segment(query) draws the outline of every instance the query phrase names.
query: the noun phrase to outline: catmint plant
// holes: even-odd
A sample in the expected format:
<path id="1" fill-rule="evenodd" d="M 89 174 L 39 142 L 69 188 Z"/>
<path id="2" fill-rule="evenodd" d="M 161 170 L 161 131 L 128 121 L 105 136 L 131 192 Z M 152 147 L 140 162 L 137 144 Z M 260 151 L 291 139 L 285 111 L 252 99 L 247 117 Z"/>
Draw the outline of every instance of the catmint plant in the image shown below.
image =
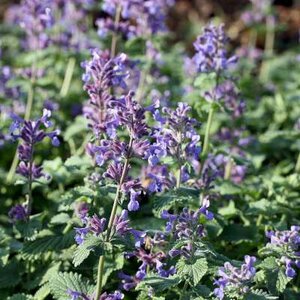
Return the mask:
<path id="1" fill-rule="evenodd" d="M 235 63 L 237 60 L 236 56 L 229 56 L 226 49 L 228 39 L 224 31 L 224 25 L 215 26 L 211 24 L 204 28 L 202 36 L 201 34 L 194 43 L 194 47 L 196 52 L 193 59 L 197 67 L 198 73 L 203 74 L 213 73 L 215 76 L 215 87 L 212 91 L 208 91 L 208 95 L 207 99 L 211 104 L 208 117 L 203 145 L 202 157 L 206 157 L 209 151 L 209 141 L 210 131 L 213 119 L 216 103 L 218 99 L 218 94 L 221 90 L 220 88 L 221 80 L 230 66 Z"/>
<path id="2" fill-rule="evenodd" d="M 10 211 L 10 215 L 17 219 L 20 219 L 20 215 L 24 215 L 25 211 L 27 216 L 30 216 L 32 209 L 33 196 L 32 195 L 32 183 L 43 177 L 47 176 L 43 171 L 42 166 L 38 165 L 34 162 L 34 154 L 36 145 L 41 142 L 47 137 L 50 138 L 53 146 L 57 147 L 60 143 L 58 137 L 60 131 L 58 130 L 47 132 L 46 129 L 52 127 L 53 125 L 49 119 L 51 116 L 51 111 L 44 109 L 42 117 L 34 121 L 26 121 L 16 115 L 12 115 L 13 121 L 10 130 L 13 139 L 21 141 L 18 147 L 18 153 L 20 162 L 17 168 L 17 173 L 21 175 L 25 180 L 27 184 L 27 204 L 22 206 L 19 205 L 14 209 Z M 19 217 L 16 217 L 16 211 Z"/>
<path id="3" fill-rule="evenodd" d="M 218 286 L 214 291 L 217 298 L 221 300 L 228 296 L 228 299 L 239 299 L 239 297 L 246 294 L 249 290 L 251 283 L 256 272 L 254 265 L 256 258 L 252 256 L 246 255 L 244 259 L 244 263 L 240 268 L 234 267 L 231 263 L 227 262 L 224 265 L 224 267 L 221 267 L 218 272 L 219 278 L 215 280 L 215 285 Z"/>
<path id="4" fill-rule="evenodd" d="M 285 265 L 285 273 L 287 277 L 293 278 L 297 275 L 296 268 L 300 268 L 300 257 L 299 253 L 300 245 L 300 226 L 291 226 L 290 230 L 278 231 L 267 231 L 266 236 L 270 241 L 267 243 L 266 248 L 271 251 L 282 255 L 278 259 L 278 263 Z"/>
<path id="5" fill-rule="evenodd" d="M 153 107 L 153 119 L 157 122 L 152 131 L 152 137 L 154 138 L 154 142 L 148 149 L 147 156 L 150 166 L 159 166 L 161 161 L 167 157 L 172 157 L 177 166 L 176 184 L 176 188 L 179 188 L 181 183 L 187 181 L 189 178 L 189 169 L 193 169 L 195 173 L 199 172 L 199 156 L 201 151 L 200 142 L 200 136 L 197 132 L 196 129 L 200 124 L 188 115 L 191 107 L 185 103 L 180 102 L 175 110 L 166 107 L 160 112 L 158 108 Z M 155 178 L 155 174 L 147 176 L 154 178 L 154 182 L 162 178 L 161 175 Z M 168 178 L 168 172 L 166 172 L 167 177 L 164 181 L 170 181 Z M 155 185 L 160 185 L 158 181 Z"/>

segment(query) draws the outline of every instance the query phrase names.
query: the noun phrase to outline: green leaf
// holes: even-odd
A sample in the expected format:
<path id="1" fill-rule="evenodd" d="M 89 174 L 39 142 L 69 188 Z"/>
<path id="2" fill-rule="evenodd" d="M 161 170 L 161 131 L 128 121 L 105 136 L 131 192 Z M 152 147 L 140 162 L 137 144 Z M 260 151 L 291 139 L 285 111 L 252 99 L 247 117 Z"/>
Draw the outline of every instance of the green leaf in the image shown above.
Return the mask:
<path id="1" fill-rule="evenodd" d="M 58 214 L 53 217 L 52 218 L 50 222 L 52 224 L 67 224 L 70 219 L 70 216 L 66 213 L 60 213 Z"/>
<path id="2" fill-rule="evenodd" d="M 22 237 L 30 239 L 31 237 L 31 239 L 41 230 L 42 226 L 42 224 L 40 220 L 41 214 L 33 216 L 32 216 L 28 222 L 19 222 L 15 225 L 17 230 L 19 231 L 22 236 Z"/>
<path id="3" fill-rule="evenodd" d="M 68 289 L 75 291 L 81 292 L 85 294 L 89 294 L 91 287 L 90 283 L 85 279 L 82 278 L 81 274 L 79 274 L 71 272 L 70 273 L 64 272 L 65 273 L 60 272 L 54 276 L 50 279 L 49 284 L 51 291 L 51 292 L 55 299 L 60 300 L 68 300 L 71 298 L 70 297 L 67 293 Z"/>
<path id="4" fill-rule="evenodd" d="M 21 281 L 21 277 L 22 273 L 20 270 L 22 270 L 22 267 L 19 262 L 18 262 L 14 260 L 13 261 L 4 267 L 0 268 L 0 288 L 14 287 L 15 286 Z"/>
<path id="5" fill-rule="evenodd" d="M 70 126 L 68 126 L 64 133 L 64 140 L 68 141 L 74 136 L 87 131 L 88 126 L 87 125 L 88 123 L 86 118 L 82 116 L 77 116 L 74 122 L 72 122 Z"/>
<path id="6" fill-rule="evenodd" d="M 259 265 L 260 268 L 269 270 L 273 270 L 278 269 L 278 264 L 276 258 L 272 256 L 265 258 Z"/>
<path id="7" fill-rule="evenodd" d="M 91 251 L 95 251 L 97 247 L 97 255 L 101 255 L 103 252 L 103 247 L 101 247 L 101 245 L 103 246 L 103 241 L 99 239 L 99 237 L 92 236 L 88 236 L 82 244 L 77 247 L 74 253 L 73 259 L 73 263 L 75 267 L 79 266 L 85 259 L 87 259 L 91 252 Z"/>
<path id="8" fill-rule="evenodd" d="M 197 285 L 208 270 L 207 262 L 205 258 L 200 258 L 193 262 L 190 262 L 184 259 L 179 260 L 176 266 L 177 272 L 178 270 L 178 275 L 185 277 L 190 281 L 193 286 Z"/>
<path id="9" fill-rule="evenodd" d="M 162 195 L 159 195 L 154 198 L 154 208 L 157 212 L 159 215 L 163 209 L 169 210 L 175 203 L 186 206 L 187 204 L 198 203 L 199 203 L 199 190 L 194 189 L 185 187 L 181 187 L 181 188 L 167 192 Z"/>
<path id="10" fill-rule="evenodd" d="M 241 193 L 241 187 L 229 181 L 224 181 L 222 182 L 216 186 L 216 191 L 220 193 L 222 195 L 232 195 Z"/>
<path id="11" fill-rule="evenodd" d="M 36 292 L 34 296 L 34 299 L 37 300 L 44 300 L 50 293 L 50 288 L 48 284 L 44 284 L 46 285 L 41 286 Z"/>
<path id="12" fill-rule="evenodd" d="M 285 289 L 287 285 L 287 284 L 293 279 L 286 276 L 284 271 L 282 270 L 284 269 L 280 269 L 278 273 L 276 284 L 276 288 L 279 293 L 285 292 L 284 291 Z"/>
<path id="13" fill-rule="evenodd" d="M 293 278 L 290 278 L 285 275 L 284 268 L 279 268 L 278 265 L 276 269 L 269 269 L 265 271 L 267 282 L 267 286 L 269 290 L 272 294 L 277 294 L 282 293 L 285 289 L 287 285 L 292 279 Z"/>
<path id="14" fill-rule="evenodd" d="M 141 283 L 140 282 L 136 288 L 136 290 L 143 290 L 149 286 L 151 286 L 154 290 L 156 292 L 161 292 L 168 289 L 172 288 L 176 286 L 181 282 L 180 278 L 176 275 L 169 277 L 168 278 L 156 276 L 147 276 Z"/>
<path id="15" fill-rule="evenodd" d="M 244 300 L 275 300 L 279 298 L 276 296 L 269 295 L 269 294 L 261 290 L 254 290 L 249 293 L 246 294 Z"/>
<path id="16" fill-rule="evenodd" d="M 40 255 L 46 253 L 46 252 L 55 250 L 56 251 L 62 250 L 67 248 L 74 244 L 74 232 L 69 232 L 69 233 L 62 235 L 50 235 L 44 236 L 33 241 L 25 243 L 22 253 L 23 258 L 26 259 L 38 259 Z"/>
<path id="17" fill-rule="evenodd" d="M 253 226 L 244 226 L 240 224 L 231 224 L 227 226 L 226 226 L 223 231 L 220 237 L 226 241 L 234 242 L 239 243 L 246 241 L 252 242 L 256 240 L 256 235 L 258 234 L 257 230 L 258 229 Z"/>
<path id="18" fill-rule="evenodd" d="M 8 298 L 7 300 L 33 300 L 36 298 L 34 298 L 30 295 L 22 294 L 24 293 L 20 294 L 21 293 L 17 294 L 16 294 Z M 37 298 L 36 300 L 38 300 Z"/>
<path id="19" fill-rule="evenodd" d="M 66 167 L 71 170 L 78 169 L 86 169 L 90 167 L 91 165 L 91 161 L 89 157 L 85 156 L 79 157 L 81 156 L 75 155 L 67 159 L 64 164 L 65 166 Z"/>
<path id="20" fill-rule="evenodd" d="M 103 281 L 103 285 L 105 285 L 110 275 L 115 271 L 122 269 L 124 265 L 124 254 L 122 253 L 119 255 L 106 255 L 105 261 Z"/>

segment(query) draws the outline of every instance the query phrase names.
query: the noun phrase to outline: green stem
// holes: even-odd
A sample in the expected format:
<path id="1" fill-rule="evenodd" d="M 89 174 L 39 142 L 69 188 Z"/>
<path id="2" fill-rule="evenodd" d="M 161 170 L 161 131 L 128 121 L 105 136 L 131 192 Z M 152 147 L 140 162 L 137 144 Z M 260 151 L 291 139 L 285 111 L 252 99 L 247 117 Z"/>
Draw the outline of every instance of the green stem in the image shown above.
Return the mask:
<path id="1" fill-rule="evenodd" d="M 33 159 L 33 154 L 34 150 L 33 148 L 33 144 L 30 144 L 30 153 L 29 170 L 28 187 L 28 205 L 27 210 L 28 218 L 29 218 L 31 213 L 32 207 L 33 198 L 32 197 L 32 177 Z"/>
<path id="2" fill-rule="evenodd" d="M 275 21 L 273 16 L 268 16 L 266 19 L 266 32 L 265 45 L 265 49 L 264 49 L 266 56 L 270 56 L 273 54 L 275 37 Z"/>
<path id="3" fill-rule="evenodd" d="M 71 82 L 75 67 L 76 62 L 75 58 L 71 57 L 68 62 L 64 78 L 62 86 L 60 91 L 60 95 L 61 97 L 65 97 L 67 95 L 70 88 Z"/>
<path id="4" fill-rule="evenodd" d="M 24 119 L 27 121 L 30 119 L 31 111 L 32 110 L 34 91 L 33 88 L 34 79 L 33 77 L 30 81 L 30 83 L 28 92 L 27 97 L 27 101 L 26 106 Z M 12 182 L 13 177 L 16 171 L 17 166 L 19 161 L 18 154 L 18 150 L 16 150 L 14 156 L 11 166 L 7 175 L 6 180 L 8 183 Z M 18 142 L 17 149 L 19 148 L 20 142 Z M 34 72 L 34 68 L 31 69 L 33 69 L 32 72 Z"/>
<path id="5" fill-rule="evenodd" d="M 295 168 L 295 171 L 298 173 L 300 173 L 300 154 L 299 152 L 298 156 Z"/>
<path id="6" fill-rule="evenodd" d="M 144 93 L 143 92 L 146 80 L 148 73 L 148 68 L 142 71 L 139 83 L 137 90 L 136 97 L 137 102 L 140 103 L 142 99 Z"/>
<path id="7" fill-rule="evenodd" d="M 96 295 L 95 299 L 99 299 L 101 294 L 102 285 L 104 269 L 104 266 L 105 258 L 103 254 L 99 259 L 97 273 L 97 280 L 96 291 Z"/>
<path id="8" fill-rule="evenodd" d="M 233 161 L 231 157 L 229 157 L 229 161 L 227 163 L 225 167 L 224 179 L 227 180 L 229 180 L 231 178 L 231 174 L 233 163 Z"/>
<path id="9" fill-rule="evenodd" d="M 121 193 L 121 188 L 125 180 L 128 171 L 129 163 L 129 158 L 131 154 L 131 151 L 133 143 L 133 138 L 131 137 L 129 142 L 128 153 L 127 157 L 126 157 L 121 177 L 117 189 L 111 212 L 107 229 L 107 232 L 105 240 L 107 243 L 110 239 L 110 238 L 116 214 L 119 200 Z M 99 257 L 97 276 L 96 292 L 96 296 L 95 299 L 99 299 L 101 293 L 103 277 L 104 269 L 104 263 L 105 259 L 104 255 L 103 255 Z"/>
<path id="10" fill-rule="evenodd" d="M 116 52 L 117 41 L 118 37 L 116 33 L 114 32 L 112 36 L 111 46 L 111 50 L 110 55 L 111 53 L 111 58 L 113 58 L 115 56 Z M 116 12 L 114 23 L 116 29 L 120 21 L 121 15 L 121 5 L 118 5 Z"/>
<path id="11" fill-rule="evenodd" d="M 185 281 L 184 285 L 181 291 L 180 298 L 178 299 L 182 300 L 184 296 L 186 290 L 188 286 L 188 283 L 189 282 Z"/>
<path id="12" fill-rule="evenodd" d="M 209 149 L 209 141 L 211 128 L 214 114 L 215 108 L 214 100 L 211 104 L 210 108 L 207 122 L 206 126 L 204 142 L 203 146 L 203 150 L 202 154 L 204 158 L 204 161 L 208 153 Z"/>
<path id="13" fill-rule="evenodd" d="M 256 48 L 257 38 L 257 32 L 255 28 L 252 28 L 250 32 L 249 43 L 249 48 Z"/>
<path id="14" fill-rule="evenodd" d="M 203 151 L 202 153 L 203 157 L 203 161 L 202 165 L 203 165 L 206 159 L 206 157 L 209 151 L 209 145 L 210 133 L 213 119 L 215 108 L 216 95 L 217 93 L 216 89 L 218 88 L 220 76 L 219 72 L 216 72 L 216 81 L 214 93 L 212 101 L 210 107 L 208 118 L 206 126 L 204 142 L 203 147 Z"/>

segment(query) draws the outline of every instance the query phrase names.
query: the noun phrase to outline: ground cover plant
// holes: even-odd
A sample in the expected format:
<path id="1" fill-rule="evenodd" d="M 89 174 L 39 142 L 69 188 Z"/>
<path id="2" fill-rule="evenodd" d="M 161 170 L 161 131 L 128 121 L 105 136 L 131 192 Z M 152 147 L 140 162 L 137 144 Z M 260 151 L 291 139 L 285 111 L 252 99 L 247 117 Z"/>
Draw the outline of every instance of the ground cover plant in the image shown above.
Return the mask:
<path id="1" fill-rule="evenodd" d="M 283 44 L 281 37 L 288 25 L 282 23 L 275 6 L 268 0 L 250 0 L 237 14 L 237 22 L 246 34 L 246 43 L 234 38 L 231 29 L 217 13 L 206 22 L 186 21 L 182 34 L 170 29 L 172 16 L 181 1 L 169 0 L 23 0 L 7 8 L 0 29 L 0 299 L 16 300 L 45 299 L 71 300 L 168 299 L 264 300 L 279 299 L 295 300 L 300 298 L 300 71 L 297 38 Z"/>

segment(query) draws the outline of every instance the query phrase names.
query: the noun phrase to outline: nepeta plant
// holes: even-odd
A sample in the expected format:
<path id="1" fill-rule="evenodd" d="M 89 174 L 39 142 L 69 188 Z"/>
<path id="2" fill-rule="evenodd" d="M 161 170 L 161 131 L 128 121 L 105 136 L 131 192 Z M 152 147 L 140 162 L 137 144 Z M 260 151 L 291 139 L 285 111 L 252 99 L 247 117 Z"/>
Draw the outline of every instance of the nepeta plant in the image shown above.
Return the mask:
<path id="1" fill-rule="evenodd" d="M 35 164 L 34 159 L 34 153 L 36 145 L 48 137 L 50 138 L 53 146 L 59 146 L 59 138 L 58 140 L 59 130 L 55 130 L 50 132 L 44 130 L 53 126 L 49 119 L 51 116 L 51 111 L 44 109 L 43 116 L 35 121 L 26 121 L 16 115 L 12 115 L 13 123 L 10 128 L 11 134 L 14 140 L 20 140 L 21 142 L 18 147 L 18 153 L 20 161 L 19 165 L 17 168 L 17 173 L 23 177 L 28 186 L 27 189 L 27 203 L 24 205 L 22 210 L 20 205 L 12 209 L 9 214 L 14 219 L 24 219 L 25 216 L 30 216 L 32 208 L 33 197 L 32 194 L 32 186 L 33 182 L 46 175 L 43 172 L 42 166 Z M 46 128 L 42 130 L 42 126 Z"/>
<path id="2" fill-rule="evenodd" d="M 224 266 L 219 269 L 218 274 L 220 277 L 214 282 L 218 287 L 214 291 L 217 298 L 222 300 L 227 293 L 233 297 L 239 299 L 241 295 L 246 294 L 249 290 L 249 286 L 256 272 L 254 265 L 256 258 L 248 255 L 244 257 L 245 262 L 240 269 L 233 266 L 228 262 L 225 263 Z"/>
<path id="3" fill-rule="evenodd" d="M 224 97 L 224 93 L 222 96 L 222 88 L 220 88 L 221 80 L 229 66 L 236 63 L 237 59 L 235 56 L 229 57 L 226 48 L 226 46 L 228 39 L 224 31 L 224 25 L 216 26 L 211 24 L 204 28 L 203 34 L 198 37 L 194 44 L 194 46 L 196 53 L 193 58 L 199 73 L 211 73 L 215 74 L 215 86 L 212 91 L 208 91 L 208 95 L 207 99 L 211 104 L 208 117 L 205 134 L 202 154 L 204 158 L 209 153 L 209 141 L 210 131 L 213 119 L 214 112 L 216 107 L 216 103 L 219 99 Z"/>
<path id="4" fill-rule="evenodd" d="M 186 19 L 196 23 L 195 12 L 189 13 L 189 6 L 173 0 L 106 0 L 99 2 L 92 0 L 59 0 L 49 1 L 23 0 L 5 13 L 5 26 L 0 25 L 1 38 L 0 53 L 0 147 L 0 298 L 11 300 L 109 300 L 132 299 L 261 300 L 298 299 L 299 295 L 299 183 L 299 141 L 298 74 L 297 55 L 293 52 L 270 55 L 273 19 L 271 2 L 265 1 L 252 1 L 249 28 L 243 28 L 243 22 L 238 21 L 233 24 L 215 25 L 211 19 L 193 45 L 189 45 L 197 26 L 182 26 L 178 14 L 182 8 L 186 9 Z M 187 58 L 190 46 L 194 46 L 195 54 L 192 59 Z M 235 40 L 231 44 L 224 29 L 230 27 L 230 37 Z M 50 118 L 55 114 L 55 122 L 61 131 L 54 128 Z M 18 141 L 16 156 L 12 157 L 15 147 L 11 140 Z M 265 49 L 255 49 L 265 38 Z M 242 50 L 236 56 L 234 46 L 241 46 Z M 174 31 L 170 33 L 166 25 L 167 19 Z M 258 20 L 266 20 L 266 24 L 257 25 Z M 253 38 L 259 33 L 259 44 Z"/>

